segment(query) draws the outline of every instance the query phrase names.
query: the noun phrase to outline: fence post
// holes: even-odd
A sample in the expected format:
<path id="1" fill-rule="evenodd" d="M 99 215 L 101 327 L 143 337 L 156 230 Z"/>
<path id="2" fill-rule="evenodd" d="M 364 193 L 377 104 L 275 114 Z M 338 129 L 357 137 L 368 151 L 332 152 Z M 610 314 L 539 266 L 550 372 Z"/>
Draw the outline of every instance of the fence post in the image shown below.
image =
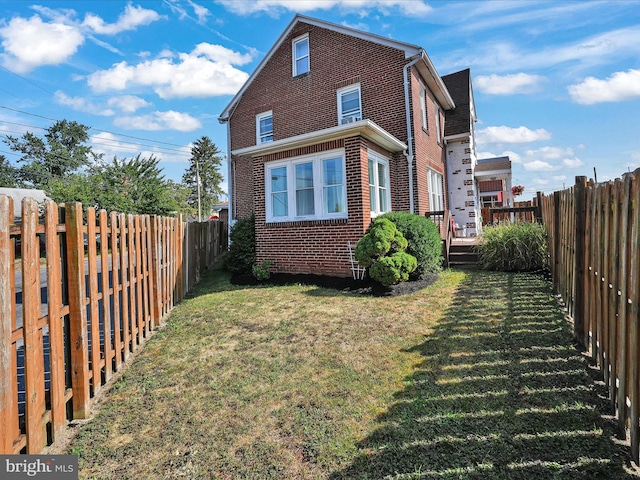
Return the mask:
<path id="1" fill-rule="evenodd" d="M 78 201 L 66 204 L 67 211 L 65 216 L 66 228 L 66 237 L 68 257 L 69 311 L 71 363 L 71 374 L 73 397 L 73 414 L 76 419 L 86 418 L 89 413 L 90 387 L 89 382 L 89 364 L 87 329 L 85 271 L 82 205 Z"/>
<path id="2" fill-rule="evenodd" d="M 587 209 L 586 208 L 586 196 L 587 180 L 586 176 L 576 176 L 574 193 L 575 197 L 575 261 L 574 290 L 575 294 L 574 311 L 574 335 L 577 341 L 582 348 L 586 348 L 586 339 L 584 338 L 585 306 L 586 292 L 585 294 L 586 280 L 585 275 L 586 271 L 585 246 Z"/>
<path id="3" fill-rule="evenodd" d="M 560 274 L 559 276 L 561 254 L 560 256 L 561 240 L 561 210 L 560 206 L 561 200 L 560 192 L 556 191 L 553 195 L 554 203 L 554 211 L 553 216 L 554 220 L 553 227 L 553 237 L 554 243 L 553 247 L 554 256 L 553 254 L 554 263 L 552 266 L 554 290 L 555 293 L 559 293 L 560 287 Z"/>
<path id="4" fill-rule="evenodd" d="M 535 213 L 535 221 L 538 223 L 542 224 L 543 222 L 543 193 L 539 191 L 536 194 L 536 203 L 537 209 Z"/>
<path id="5" fill-rule="evenodd" d="M 160 237 L 159 220 L 157 216 L 152 215 L 150 220 L 151 228 L 151 274 L 153 278 L 151 298 L 152 298 L 152 308 L 154 323 L 155 326 L 159 326 L 162 319 L 162 291 L 160 257 Z"/>

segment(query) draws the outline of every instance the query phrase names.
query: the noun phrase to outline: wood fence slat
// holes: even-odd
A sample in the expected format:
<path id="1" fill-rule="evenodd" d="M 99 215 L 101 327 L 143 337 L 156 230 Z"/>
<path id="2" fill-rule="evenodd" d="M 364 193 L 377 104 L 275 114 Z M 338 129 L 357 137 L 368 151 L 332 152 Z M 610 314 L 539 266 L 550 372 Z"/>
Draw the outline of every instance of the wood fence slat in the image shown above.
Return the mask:
<path id="1" fill-rule="evenodd" d="M 36 233 L 36 227 L 38 220 L 38 204 L 33 198 L 24 198 L 22 202 L 22 222 L 21 227 L 22 243 L 21 247 L 22 261 L 23 326 L 24 340 L 25 407 L 26 411 L 25 419 L 27 434 L 27 453 L 39 452 L 46 444 L 46 426 L 42 418 L 45 412 L 45 389 L 43 333 L 39 325 L 39 319 L 41 312 L 40 269 L 38 246 L 39 242 Z"/>
<path id="2" fill-rule="evenodd" d="M 66 405 L 65 396 L 66 390 L 64 356 L 64 331 L 63 327 L 64 317 L 61 313 L 62 307 L 62 290 L 60 240 L 57 232 L 58 222 L 58 206 L 52 201 L 47 201 L 45 205 L 45 228 L 48 310 L 49 341 L 50 347 L 50 390 L 52 421 L 52 440 L 54 441 L 62 435 L 66 424 Z"/>
<path id="3" fill-rule="evenodd" d="M 101 268 L 102 304 L 103 309 L 104 341 L 104 362 L 105 382 L 112 376 L 113 355 L 114 357 L 112 334 L 113 329 L 112 325 L 111 302 L 112 295 L 110 285 L 110 280 L 109 241 L 109 228 L 106 210 L 102 209 L 99 213 L 100 256 Z"/>
<path id="4" fill-rule="evenodd" d="M 86 418 L 89 414 L 90 389 L 89 382 L 89 364 L 87 319 L 85 299 L 86 292 L 85 281 L 84 240 L 82 206 L 79 202 L 66 203 L 66 231 L 69 279 L 69 313 L 71 356 L 71 373 L 73 396 L 73 416 L 77 419 Z"/>
<path id="5" fill-rule="evenodd" d="M 618 274 L 620 258 L 620 240 L 623 235 L 619 235 L 620 229 L 620 194 L 622 185 L 622 181 L 615 181 L 613 185 L 612 194 L 612 223 L 609 232 L 612 257 L 608 274 L 609 290 L 609 339 L 608 350 L 610 359 L 609 396 L 610 413 L 615 414 L 617 394 L 617 385 L 616 385 L 618 366 L 618 348 L 619 336 L 618 338 L 619 320 Z"/>
<path id="6" fill-rule="evenodd" d="M 101 359 L 100 324 L 98 298 L 98 282 L 96 240 L 96 213 L 94 208 L 87 208 L 87 245 L 88 269 L 89 287 L 89 298 L 90 312 L 89 321 L 91 340 L 91 346 L 90 350 L 91 360 L 91 375 L 94 395 L 100 387 L 102 383 L 101 378 Z"/>
<path id="7" fill-rule="evenodd" d="M 121 285 L 121 321 L 122 343 L 123 358 L 125 362 L 129 359 L 131 336 L 129 322 L 129 297 L 128 290 L 130 286 L 130 274 L 128 268 L 128 257 L 131 253 L 128 249 L 126 216 L 120 213 L 119 218 L 120 235 L 119 238 Z"/>
<path id="8" fill-rule="evenodd" d="M 14 298 L 12 287 L 15 278 L 12 267 L 13 263 L 13 243 L 10 238 L 10 228 L 13 221 L 14 212 L 12 199 L 0 194 L 0 312 L 4 312 L 0 319 L 0 433 L 4 432 L 0 437 L 0 453 L 14 453 L 14 441 L 19 437 L 17 405 L 17 387 L 15 351 L 15 345 L 12 341 L 12 319 L 15 315 Z"/>
<path id="9" fill-rule="evenodd" d="M 632 310 L 633 314 L 630 326 L 630 351 L 633 352 L 634 358 L 631 362 L 630 373 L 630 423 L 631 451 L 634 462 L 638 464 L 640 459 L 639 448 L 639 426 L 638 422 L 640 413 L 640 387 L 639 383 L 640 379 L 639 365 L 636 356 L 640 345 L 638 336 L 640 333 L 638 322 L 638 315 L 640 311 L 638 303 L 638 298 L 640 294 L 640 258 L 637 248 L 633 248 L 631 258 L 631 275 L 632 283 L 631 288 Z M 640 194 L 640 183 L 636 179 L 633 194 L 633 223 L 634 227 L 631 240 L 633 245 L 637 246 L 640 239 Z M 636 176 L 640 171 L 636 170 L 633 175 Z"/>
<path id="10" fill-rule="evenodd" d="M 111 212 L 109 216 L 110 222 L 110 239 L 112 272 L 111 276 L 112 286 L 112 292 L 113 332 L 113 338 L 114 358 L 113 367 L 115 371 L 119 371 L 123 360 L 122 347 L 122 340 L 120 302 L 120 294 L 121 290 L 120 273 L 121 258 L 120 243 L 119 239 L 120 235 L 120 230 L 118 224 L 118 216 L 116 212 Z"/>
<path id="11" fill-rule="evenodd" d="M 142 307 L 142 288 L 143 274 L 142 270 L 141 231 L 140 216 L 137 215 L 133 217 L 133 222 L 135 233 L 134 239 L 135 247 L 135 271 L 136 287 L 135 292 L 137 317 L 138 344 L 142 343 L 144 339 L 146 329 L 144 319 L 144 311 Z"/>

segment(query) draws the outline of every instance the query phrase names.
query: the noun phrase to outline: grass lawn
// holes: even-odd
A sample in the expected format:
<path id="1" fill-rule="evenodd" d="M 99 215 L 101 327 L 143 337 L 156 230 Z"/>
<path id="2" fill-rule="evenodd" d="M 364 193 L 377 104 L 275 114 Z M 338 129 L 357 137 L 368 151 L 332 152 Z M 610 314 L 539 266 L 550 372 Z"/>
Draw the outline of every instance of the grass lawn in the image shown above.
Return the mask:
<path id="1" fill-rule="evenodd" d="M 68 449 L 80 456 L 80 478 L 131 479 L 179 478 L 208 479 L 411 479 L 418 478 L 461 479 L 634 479 L 627 467 L 627 447 L 611 440 L 609 424 L 600 417 L 601 401 L 584 357 L 573 348 L 570 330 L 552 297 L 548 282 L 536 275 L 445 270 L 434 285 L 408 296 L 377 298 L 310 286 L 262 287 L 233 287 L 223 272 L 214 271 L 203 280 L 195 292 L 172 312 L 168 326 L 152 338 L 124 376 L 116 384 L 94 420 L 86 425 Z"/>

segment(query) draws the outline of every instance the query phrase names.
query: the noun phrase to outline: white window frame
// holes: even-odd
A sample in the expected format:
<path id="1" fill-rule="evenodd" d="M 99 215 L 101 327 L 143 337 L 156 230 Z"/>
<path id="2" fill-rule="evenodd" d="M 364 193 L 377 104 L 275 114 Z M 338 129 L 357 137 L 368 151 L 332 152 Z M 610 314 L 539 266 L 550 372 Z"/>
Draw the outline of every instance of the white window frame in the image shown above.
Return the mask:
<path id="1" fill-rule="evenodd" d="M 441 122 L 440 117 L 441 111 L 440 107 L 437 104 L 435 107 L 435 113 L 436 117 L 435 118 L 436 134 L 438 143 L 441 143 Z"/>
<path id="2" fill-rule="evenodd" d="M 444 199 L 443 188 L 444 177 L 441 173 L 429 168 L 428 171 L 429 207 L 430 211 L 440 211 L 444 210 Z"/>
<path id="3" fill-rule="evenodd" d="M 390 176 L 390 169 L 389 160 L 381 155 L 371 151 L 368 151 L 368 162 L 367 166 L 369 175 L 369 189 L 370 203 L 371 217 L 375 217 L 378 215 L 391 211 Z M 385 168 L 386 197 L 387 209 L 383 211 L 380 207 L 379 200 L 380 182 L 378 164 L 382 164 Z M 369 162 L 373 162 L 374 166 L 373 171 L 373 176 L 369 170 Z M 371 192 L 372 187 L 375 193 L 372 199 Z"/>
<path id="4" fill-rule="evenodd" d="M 292 75 L 293 77 L 304 74 L 310 72 L 310 52 L 309 35 L 308 33 L 295 38 L 292 41 Z M 296 57 L 296 46 L 303 42 L 307 42 L 307 56 Z M 303 72 L 298 72 L 297 65 L 297 61 L 306 57 L 308 61 L 308 70 Z"/>
<path id="5" fill-rule="evenodd" d="M 273 141 L 273 111 L 268 111 L 256 115 L 256 145 Z M 271 117 L 272 123 L 272 128 L 270 133 L 263 134 L 260 128 L 260 124 L 261 120 L 268 117 Z M 266 139 L 266 137 L 271 137 L 270 139 Z"/>
<path id="6" fill-rule="evenodd" d="M 337 97 L 338 125 L 341 125 L 345 123 L 350 123 L 353 121 L 357 121 L 363 119 L 362 112 L 362 108 L 361 87 L 359 83 L 338 89 L 336 93 Z M 359 109 L 357 113 L 352 112 L 348 112 L 350 115 L 344 115 L 342 109 L 342 97 L 346 94 L 350 93 L 356 91 L 357 91 L 358 95 Z M 343 122 L 345 118 L 355 117 L 348 122 Z"/>
<path id="7" fill-rule="evenodd" d="M 419 94 L 420 98 L 421 120 L 421 125 L 423 129 L 428 131 L 427 108 L 427 101 L 426 99 L 427 95 L 426 88 L 421 82 L 419 83 L 420 89 Z"/>
<path id="8" fill-rule="evenodd" d="M 344 218 L 348 217 L 346 166 L 344 148 L 329 151 L 271 162 L 265 163 L 265 196 L 266 222 L 287 222 Z M 335 213 L 325 212 L 325 204 L 324 200 L 325 190 L 323 171 L 323 160 L 340 158 L 343 175 L 343 195 L 344 211 Z M 297 215 L 296 208 L 296 195 L 295 166 L 303 163 L 313 163 L 314 215 Z M 287 188 L 288 216 L 273 216 L 272 194 L 270 173 L 272 169 L 285 167 L 287 172 Z M 337 184 L 330 187 L 341 186 Z"/>

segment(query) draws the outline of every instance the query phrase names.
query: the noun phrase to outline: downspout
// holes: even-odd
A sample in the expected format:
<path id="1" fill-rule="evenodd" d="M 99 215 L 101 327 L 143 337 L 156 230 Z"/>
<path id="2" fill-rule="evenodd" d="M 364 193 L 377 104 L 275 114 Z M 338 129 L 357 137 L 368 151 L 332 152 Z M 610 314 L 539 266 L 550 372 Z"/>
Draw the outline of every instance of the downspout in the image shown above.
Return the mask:
<path id="1" fill-rule="evenodd" d="M 414 213 L 415 207 L 414 209 L 413 172 L 413 163 L 414 159 L 413 144 L 413 130 L 411 122 L 411 114 L 409 100 L 409 78 L 408 74 L 409 68 L 416 64 L 422 57 L 422 52 L 411 58 L 415 58 L 409 63 L 403 67 L 406 121 L 408 136 L 407 141 L 408 147 L 407 151 L 403 152 L 408 161 L 409 191 L 410 213 Z"/>

